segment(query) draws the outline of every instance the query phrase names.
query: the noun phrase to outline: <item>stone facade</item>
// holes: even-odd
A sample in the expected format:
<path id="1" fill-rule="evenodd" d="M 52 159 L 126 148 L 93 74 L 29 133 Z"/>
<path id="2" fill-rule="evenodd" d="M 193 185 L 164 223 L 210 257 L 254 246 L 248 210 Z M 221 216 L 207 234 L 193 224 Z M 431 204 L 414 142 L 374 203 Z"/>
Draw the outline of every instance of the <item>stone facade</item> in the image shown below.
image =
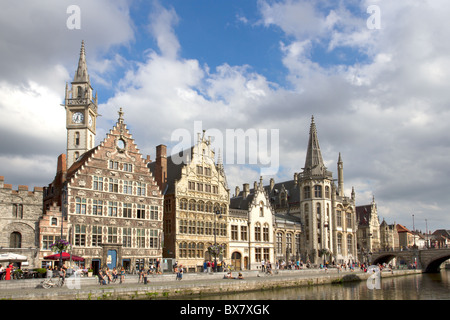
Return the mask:
<path id="1" fill-rule="evenodd" d="M 372 203 L 368 205 L 358 206 L 356 208 L 358 227 L 357 237 L 358 241 L 358 252 L 360 255 L 360 260 L 364 262 L 364 257 L 372 252 L 381 250 L 381 245 L 380 224 L 378 215 L 377 210 L 377 206 L 373 197 Z"/>
<path id="2" fill-rule="evenodd" d="M 270 184 L 265 187 L 274 210 L 281 220 L 286 217 L 285 221 L 294 222 L 297 218 L 301 226 L 302 230 L 300 238 L 293 247 L 300 248 L 299 257 L 295 257 L 306 263 L 318 264 L 324 261 L 339 263 L 357 261 L 356 240 L 356 232 L 357 228 L 355 210 L 355 194 L 353 190 L 350 198 L 344 195 L 343 163 L 340 154 L 338 161 L 338 187 L 335 186 L 332 172 L 328 171 L 324 164 L 319 144 L 316 126 L 313 117 L 311 123 L 305 164 L 302 172 L 294 173 L 294 179 L 278 183 L 271 179 Z M 285 250 L 277 247 L 277 252 Z"/>
<path id="3" fill-rule="evenodd" d="M 229 228 L 230 254 L 231 262 L 235 270 L 247 269 L 251 270 L 255 270 L 261 267 L 261 261 L 275 263 L 274 242 L 274 217 L 268 196 L 263 186 L 261 177 L 259 185 L 255 181 L 253 190 L 249 190 L 249 184 L 244 184 L 242 193 L 237 188 L 235 196 L 230 201 L 230 213 L 228 222 Z"/>
<path id="4" fill-rule="evenodd" d="M 0 175 L 0 253 L 11 252 L 27 256 L 28 260 L 28 267 L 32 268 L 39 265 L 38 260 L 38 229 L 37 222 L 42 215 L 43 209 L 43 188 L 35 187 L 33 191 L 29 191 L 27 186 L 19 185 L 17 190 L 13 190 L 11 184 L 5 184 L 4 177 Z"/>
<path id="5" fill-rule="evenodd" d="M 201 271 L 205 260 L 214 260 L 207 249 L 215 243 L 224 246 L 224 253 L 216 259 L 229 263 L 230 259 L 228 229 L 229 192 L 223 167 L 220 162 L 215 163 L 215 153 L 211 148 L 210 140 L 200 134 L 196 145 L 178 154 L 167 157 L 165 145 L 157 146 L 157 154 L 156 161 L 148 164 L 160 187 L 164 192 L 164 244 L 163 257 L 168 258 L 173 258 L 188 271 Z"/>
<path id="6" fill-rule="evenodd" d="M 65 236 L 73 246 L 72 254 L 85 258 L 86 264 L 96 269 L 107 266 L 112 267 L 123 265 L 130 270 L 145 267 L 162 257 L 162 235 L 163 197 L 155 180 L 147 167 L 147 163 L 140 153 L 122 118 L 123 113 L 119 111 L 119 120 L 101 144 L 82 155 L 67 171 L 57 175 L 57 177 L 64 177 L 64 181 L 54 181 L 46 190 L 45 207 L 51 209 L 54 204 L 62 203 L 62 210 L 67 220 L 68 232 Z M 53 215 L 52 210 L 46 210 L 46 214 Z M 63 188 L 56 188 L 59 184 Z M 53 194 L 48 190 L 54 190 Z"/>

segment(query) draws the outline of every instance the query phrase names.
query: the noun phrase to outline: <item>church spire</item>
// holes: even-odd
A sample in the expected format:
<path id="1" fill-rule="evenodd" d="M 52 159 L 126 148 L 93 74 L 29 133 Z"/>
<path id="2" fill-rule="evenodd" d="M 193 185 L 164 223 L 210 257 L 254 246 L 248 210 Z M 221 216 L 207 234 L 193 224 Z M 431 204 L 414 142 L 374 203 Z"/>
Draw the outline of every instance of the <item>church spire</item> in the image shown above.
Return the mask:
<path id="1" fill-rule="evenodd" d="M 304 169 L 306 174 L 319 175 L 323 175 L 325 172 L 325 168 L 319 144 L 316 126 L 314 121 L 314 117 L 312 115 L 310 128 L 309 139 L 305 164 Z"/>
<path id="2" fill-rule="evenodd" d="M 90 82 L 88 73 L 87 68 L 84 40 L 83 40 L 81 45 L 80 54 L 77 71 L 76 71 L 73 82 L 84 82 L 88 83 Z"/>

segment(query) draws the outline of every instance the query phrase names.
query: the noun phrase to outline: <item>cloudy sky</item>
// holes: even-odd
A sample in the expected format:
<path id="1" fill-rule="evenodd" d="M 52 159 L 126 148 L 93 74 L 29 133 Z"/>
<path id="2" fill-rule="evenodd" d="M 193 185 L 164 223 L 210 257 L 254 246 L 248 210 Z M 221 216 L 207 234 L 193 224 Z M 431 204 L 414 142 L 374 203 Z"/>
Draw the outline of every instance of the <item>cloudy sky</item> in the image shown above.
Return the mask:
<path id="1" fill-rule="evenodd" d="M 43 186 L 51 182 L 55 173 L 57 156 L 66 150 L 65 112 L 62 106 L 65 84 L 73 79 L 79 56 L 81 41 L 85 40 L 88 68 L 92 86 L 98 92 L 100 116 L 97 125 L 97 144 L 101 141 L 117 119 L 119 107 L 123 107 L 125 120 L 143 155 L 154 157 L 156 145 L 166 144 L 170 150 L 180 144 L 176 132 L 190 132 L 194 144 L 199 122 L 203 129 L 226 135 L 227 130 L 241 130 L 256 134 L 258 141 L 267 140 L 274 151 L 267 162 L 258 157 L 258 163 L 237 164 L 237 158 L 226 157 L 229 140 L 221 147 L 230 189 L 259 179 L 261 167 L 280 163 L 277 172 L 263 177 L 266 184 L 272 176 L 277 181 L 290 180 L 304 165 L 311 115 L 315 118 L 323 157 L 329 170 L 337 177 L 336 163 L 340 152 L 343 158 L 346 195 L 355 187 L 358 205 L 369 204 L 374 194 L 380 217 L 389 223 L 398 222 L 412 229 L 413 214 L 416 228 L 425 231 L 425 218 L 429 229 L 450 228 L 449 166 L 450 150 L 449 131 L 450 81 L 450 3 L 446 0 L 351 0 L 347 1 L 267 0 L 176 0 L 154 1 L 100 0 L 94 1 L 23 0 L 3 2 L 0 14 L 0 116 L 0 167 L 6 183 L 16 185 Z"/>

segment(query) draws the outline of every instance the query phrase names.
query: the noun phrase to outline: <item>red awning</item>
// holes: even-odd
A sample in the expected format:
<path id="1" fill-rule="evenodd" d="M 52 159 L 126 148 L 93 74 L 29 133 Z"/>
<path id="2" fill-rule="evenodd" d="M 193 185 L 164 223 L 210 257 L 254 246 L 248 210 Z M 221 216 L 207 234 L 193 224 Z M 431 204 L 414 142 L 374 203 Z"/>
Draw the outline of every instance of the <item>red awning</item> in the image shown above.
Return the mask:
<path id="1" fill-rule="evenodd" d="M 66 252 L 63 252 L 62 255 L 62 260 L 64 261 L 72 259 L 72 261 L 84 261 L 84 258 L 77 256 L 74 255 L 70 256 L 70 254 Z M 46 256 L 42 259 L 47 260 L 59 260 L 60 258 L 60 254 L 54 254 L 52 255 Z"/>

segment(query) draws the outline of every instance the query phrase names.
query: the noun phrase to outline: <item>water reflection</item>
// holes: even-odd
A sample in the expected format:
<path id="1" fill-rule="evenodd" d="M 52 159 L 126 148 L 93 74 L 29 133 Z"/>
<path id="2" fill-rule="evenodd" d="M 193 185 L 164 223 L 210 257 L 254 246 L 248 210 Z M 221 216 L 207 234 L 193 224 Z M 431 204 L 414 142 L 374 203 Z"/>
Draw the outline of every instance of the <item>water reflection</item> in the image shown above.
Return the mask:
<path id="1" fill-rule="evenodd" d="M 443 270 L 439 273 L 435 274 L 422 274 L 412 275 L 390 278 L 382 278 L 380 289 L 369 289 L 365 281 L 359 282 L 330 285 L 268 290 L 263 291 L 201 297 L 201 301 L 210 299 L 219 300 L 446 300 L 450 299 L 450 270 Z"/>

